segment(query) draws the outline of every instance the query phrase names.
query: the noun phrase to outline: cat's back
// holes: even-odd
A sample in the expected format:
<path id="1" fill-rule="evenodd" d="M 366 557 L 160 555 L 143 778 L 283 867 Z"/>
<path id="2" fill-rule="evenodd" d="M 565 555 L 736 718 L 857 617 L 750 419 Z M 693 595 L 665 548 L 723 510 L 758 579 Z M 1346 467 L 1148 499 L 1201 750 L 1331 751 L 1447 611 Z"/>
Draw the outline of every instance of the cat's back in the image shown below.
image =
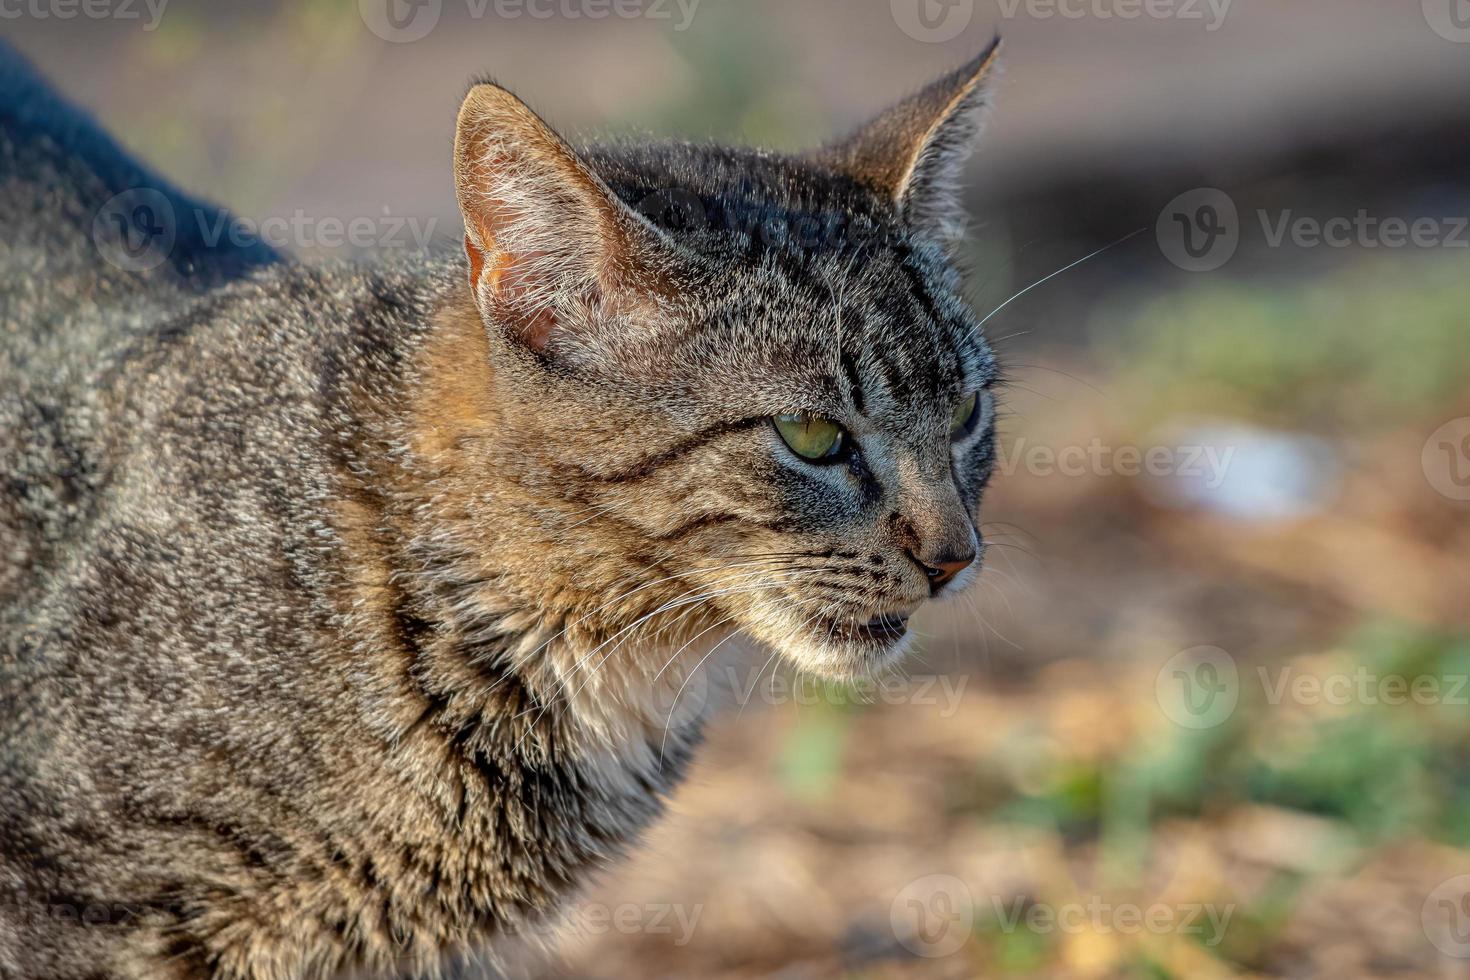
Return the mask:
<path id="1" fill-rule="evenodd" d="M 199 228 L 217 227 L 221 209 L 188 197 L 132 158 L 88 115 L 66 101 L 13 49 L 0 41 L 0 369 L 11 383 L 16 372 L 46 369 L 35 361 L 52 348 L 82 356 L 115 333 L 141 330 L 186 300 L 280 260 L 265 244 L 236 245 L 224 238 L 211 243 Z"/>
<path id="2" fill-rule="evenodd" d="M 225 240 L 212 244 L 201 239 L 192 216 L 220 217 L 221 210 L 187 197 L 132 158 L 85 113 L 68 103 L 14 50 L 0 42 L 0 474 L 0 596 L 14 609 L 18 583 L 37 581 L 38 559 L 75 533 L 104 490 L 110 466 L 108 441 L 115 442 L 120 406 L 105 380 L 112 377 L 114 392 L 125 387 L 125 375 L 148 370 L 141 362 L 209 321 L 205 312 L 221 293 L 250 279 L 283 268 L 280 256 L 264 245 L 238 247 Z"/>

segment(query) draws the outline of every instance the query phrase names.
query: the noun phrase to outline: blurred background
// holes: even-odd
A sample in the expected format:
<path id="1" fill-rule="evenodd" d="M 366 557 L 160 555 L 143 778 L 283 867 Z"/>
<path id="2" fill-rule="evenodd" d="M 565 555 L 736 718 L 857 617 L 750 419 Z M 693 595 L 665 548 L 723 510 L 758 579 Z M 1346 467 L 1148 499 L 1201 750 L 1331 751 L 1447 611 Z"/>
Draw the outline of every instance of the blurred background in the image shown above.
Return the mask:
<path id="1" fill-rule="evenodd" d="M 490 73 L 571 134 L 642 133 L 798 148 L 843 130 L 1004 34 L 1008 48 L 989 129 L 968 170 L 971 225 L 964 256 L 980 315 L 1083 257 L 1112 246 L 1014 299 L 986 324 L 1008 367 L 1002 469 L 986 502 L 987 570 L 971 593 L 920 621 L 920 653 L 880 686 L 840 689 L 750 667 L 719 679 L 736 701 L 648 845 L 579 903 L 557 962 L 518 968 L 535 977 L 1470 977 L 1470 164 L 1470 2 L 1450 0 L 314 0 L 248 3 L 198 0 L 5 0 L 0 31 L 129 147 L 189 190 L 224 202 L 287 249 L 329 261 L 373 248 L 458 247 L 449 158 L 455 109 L 470 77 Z"/>

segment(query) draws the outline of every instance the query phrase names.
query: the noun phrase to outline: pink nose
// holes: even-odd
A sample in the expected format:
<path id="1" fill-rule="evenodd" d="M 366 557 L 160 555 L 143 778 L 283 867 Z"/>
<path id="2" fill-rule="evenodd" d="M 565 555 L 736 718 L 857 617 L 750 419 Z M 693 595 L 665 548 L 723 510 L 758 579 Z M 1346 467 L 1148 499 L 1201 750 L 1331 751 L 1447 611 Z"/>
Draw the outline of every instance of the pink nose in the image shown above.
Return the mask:
<path id="1" fill-rule="evenodd" d="M 932 564 L 915 558 L 924 570 L 929 582 L 931 593 L 936 593 L 974 562 L 976 556 L 973 551 L 963 555 L 936 561 Z"/>

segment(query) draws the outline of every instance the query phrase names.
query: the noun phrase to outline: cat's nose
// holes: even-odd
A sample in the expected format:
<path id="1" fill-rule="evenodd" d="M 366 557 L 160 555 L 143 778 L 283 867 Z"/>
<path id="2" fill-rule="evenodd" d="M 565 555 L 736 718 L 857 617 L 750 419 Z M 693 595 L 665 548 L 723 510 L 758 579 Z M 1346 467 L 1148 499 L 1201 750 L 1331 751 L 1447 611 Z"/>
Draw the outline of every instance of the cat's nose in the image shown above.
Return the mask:
<path id="1" fill-rule="evenodd" d="M 931 595 L 936 595 L 940 590 L 974 562 L 976 554 L 972 548 L 961 554 L 952 554 L 929 558 L 911 555 L 924 571 L 928 581 Z"/>

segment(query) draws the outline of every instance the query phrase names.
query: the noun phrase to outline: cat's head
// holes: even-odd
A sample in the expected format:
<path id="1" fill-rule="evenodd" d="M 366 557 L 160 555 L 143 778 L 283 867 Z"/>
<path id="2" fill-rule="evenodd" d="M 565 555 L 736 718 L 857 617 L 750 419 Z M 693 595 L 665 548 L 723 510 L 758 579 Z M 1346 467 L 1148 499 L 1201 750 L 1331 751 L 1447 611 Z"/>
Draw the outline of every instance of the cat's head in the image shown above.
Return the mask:
<path id="1" fill-rule="evenodd" d="M 954 181 L 978 131 L 995 49 L 899 103 L 841 142 L 803 156 L 670 144 L 574 149 L 509 92 L 490 83 L 474 86 L 459 113 L 455 179 L 465 222 L 471 292 L 490 336 L 497 377 L 531 469 L 585 507 L 589 520 L 620 523 L 649 563 L 674 579 L 695 622 L 731 624 L 782 651 L 800 667 L 835 676 L 873 669 L 906 646 L 909 616 L 928 600 L 963 590 L 977 570 L 984 546 L 976 529 L 980 498 L 994 461 L 994 361 L 948 255 L 962 221 Z"/>

